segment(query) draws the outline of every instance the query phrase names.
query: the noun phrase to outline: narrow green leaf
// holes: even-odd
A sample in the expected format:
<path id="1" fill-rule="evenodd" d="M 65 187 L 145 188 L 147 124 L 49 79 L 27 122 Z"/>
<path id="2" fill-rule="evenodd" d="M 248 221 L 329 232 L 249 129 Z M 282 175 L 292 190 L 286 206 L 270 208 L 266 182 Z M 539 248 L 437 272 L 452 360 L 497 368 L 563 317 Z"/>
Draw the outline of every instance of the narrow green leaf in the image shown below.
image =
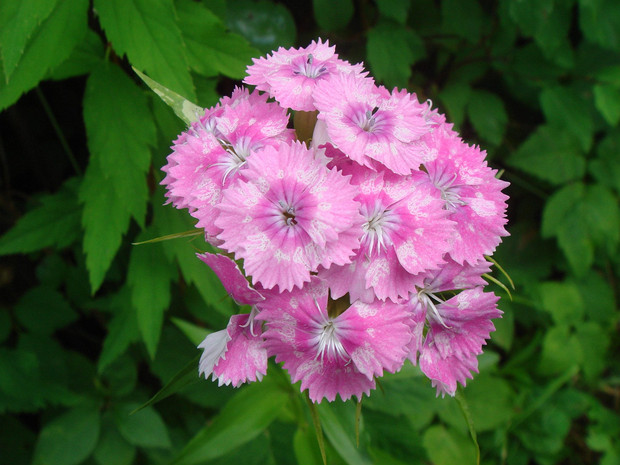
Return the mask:
<path id="1" fill-rule="evenodd" d="M 288 398 L 288 393 L 282 390 L 276 382 L 267 377 L 262 381 L 245 387 L 230 400 L 208 426 L 201 430 L 188 443 L 174 462 L 175 465 L 189 465 L 201 463 L 220 457 L 257 436 L 267 428 L 278 415 L 287 402 Z"/>
<path id="2" fill-rule="evenodd" d="M 204 113 L 203 109 L 176 93 L 160 84 L 142 73 L 134 67 L 133 70 L 167 105 L 171 107 L 174 112 L 180 118 L 188 125 L 195 121 L 198 121 L 199 117 Z"/>
<path id="3" fill-rule="evenodd" d="M 87 169 L 79 191 L 79 201 L 83 203 L 82 224 L 85 230 L 83 244 L 83 249 L 86 255 L 86 267 L 89 272 L 89 277 L 92 293 L 96 292 L 101 285 L 108 269 L 121 244 L 122 237 L 128 229 L 131 215 L 126 209 L 125 201 L 119 197 L 114 187 L 104 175 L 99 164 L 93 159 Z"/>
<path id="4" fill-rule="evenodd" d="M 93 404 L 74 408 L 57 417 L 43 427 L 37 441 L 34 453 L 33 465 L 45 465 L 49 464 L 60 465 L 77 465 L 86 459 L 94 450 L 99 436 L 100 424 L 99 406 Z"/>
<path id="5" fill-rule="evenodd" d="M 0 4 L 0 45 L 1 55 L 6 81 L 8 83 L 24 52 L 28 40 L 34 32 L 37 26 L 49 16 L 56 5 L 57 0 L 24 0 L 20 1 L 5 1 Z"/>
<path id="6" fill-rule="evenodd" d="M 352 18 L 354 10 L 353 2 L 350 0 L 313 0 L 313 9 L 315 19 L 320 28 L 326 31 L 337 31 L 345 28 Z"/>
<path id="7" fill-rule="evenodd" d="M 198 346 L 205 338 L 211 331 L 199 326 L 178 318 L 171 318 L 171 320 L 185 335 L 194 345 Z"/>
<path id="8" fill-rule="evenodd" d="M 11 74 L 8 84 L 5 78 L 0 78 L 0 110 L 9 107 L 25 92 L 35 87 L 45 76 L 48 70 L 59 64 L 67 58 L 73 49 L 83 38 L 87 29 L 87 18 L 88 0 L 65 0 L 58 3 L 44 21 L 37 27 L 33 31 L 25 46 L 18 65 Z M 19 6 L 21 2 L 15 1 L 11 2 L 3 1 L 1 5 L 6 5 L 11 11 L 15 5 Z M 3 52 L 7 46 L 1 41 Z M 4 28 L 0 28 L 0 32 L 4 33 Z M 19 52 L 19 44 L 15 50 Z M 24 14 L 28 13 L 27 9 Z"/>
<path id="9" fill-rule="evenodd" d="M 467 424 L 470 435 L 476 451 L 476 464 L 479 465 L 480 463 L 480 449 L 477 438 L 477 435 L 473 419 L 466 400 L 462 393 L 460 388 L 456 390 L 455 397 Z"/>
<path id="10" fill-rule="evenodd" d="M 179 233 L 176 233 L 145 240 L 131 243 L 134 245 L 143 245 L 155 243 L 168 240 L 190 237 L 199 236 L 204 234 L 204 230 L 200 229 L 193 229 L 195 230 L 190 230 Z"/>
<path id="11" fill-rule="evenodd" d="M 125 403 L 117 406 L 114 411 L 114 417 L 120 433 L 125 440 L 129 443 L 136 446 L 154 448 L 167 448 L 171 447 L 171 443 L 167 428 L 164 422 L 158 412 L 150 406 L 133 413 L 140 405 L 136 403 Z"/>
<path id="12" fill-rule="evenodd" d="M 31 252 L 53 246 L 59 249 L 66 247 L 75 242 L 79 239 L 81 231 L 80 223 L 81 209 L 76 197 L 78 182 L 77 178 L 72 178 L 64 184 L 57 193 L 40 198 L 40 206 L 32 209 L 19 219 L 15 226 L 0 238 L 0 255 Z"/>
<path id="13" fill-rule="evenodd" d="M 327 464 L 326 457 L 324 437 L 320 419 L 316 405 L 311 401 L 307 394 L 306 399 L 311 415 L 314 427 L 315 435 L 320 451 L 321 456 L 323 464 L 325 465 Z"/>
<path id="14" fill-rule="evenodd" d="M 511 300 L 513 300 L 512 295 L 510 291 L 503 283 L 492 276 L 486 273 L 481 276 L 481 277 L 496 284 L 506 292 L 510 299 Z"/>
<path id="15" fill-rule="evenodd" d="M 229 32 L 220 19 L 200 3 L 185 0 L 177 3 L 180 25 L 182 29 L 187 46 L 189 65 L 197 72 L 208 77 L 215 76 L 220 73 L 236 79 L 242 79 L 245 75 L 246 67 L 252 63 L 252 58 L 260 56 L 261 52 L 250 45 L 245 38 L 237 34 Z"/>
<path id="16" fill-rule="evenodd" d="M 143 224 L 148 196 L 146 175 L 150 165 L 151 155 L 150 148 L 154 145 L 156 130 L 146 95 L 117 67 L 109 64 L 104 64 L 91 74 L 88 80 L 83 103 L 84 109 L 84 117 L 91 156 L 91 163 L 95 162 L 99 164 L 103 175 L 113 186 L 118 198 L 122 200 L 126 209 L 136 220 L 139 224 Z"/>
<path id="17" fill-rule="evenodd" d="M 131 412 L 132 414 L 138 412 L 144 408 L 148 407 L 176 393 L 182 389 L 201 380 L 200 379 L 198 373 L 198 366 L 200 354 L 188 363 L 163 387 L 150 399 L 148 401 Z"/>
<path id="18" fill-rule="evenodd" d="M 513 281 L 510 276 L 504 269 L 493 257 L 489 256 L 485 256 L 485 259 L 489 261 L 494 264 L 496 268 L 500 270 L 500 271 L 506 278 L 509 282 L 512 289 L 515 290 L 515 286 Z"/>
<path id="19" fill-rule="evenodd" d="M 147 244 L 149 245 L 135 246 L 132 249 L 128 269 L 127 282 L 131 289 L 131 301 L 137 312 L 138 326 L 150 356 L 154 358 L 163 323 L 163 315 L 170 303 L 171 296 L 170 283 L 177 275 L 177 270 L 167 259 L 160 244 Z M 142 233 L 143 238 L 149 233 Z"/>
<path id="20" fill-rule="evenodd" d="M 468 116 L 472 124 L 481 138 L 486 140 L 492 144 L 499 145 L 503 139 L 508 121 L 508 116 L 502 100 L 496 95 L 486 91 L 478 90 L 474 90 L 469 100 L 467 107 Z"/>
<path id="21" fill-rule="evenodd" d="M 155 2 L 148 0 L 95 0 L 94 5 L 103 29 L 119 55 L 126 54 L 133 66 L 148 73 L 156 81 L 191 100 L 195 100 L 195 92 L 188 66 L 181 32 L 175 20 L 176 14 L 172 0 L 163 0 Z"/>
<path id="22" fill-rule="evenodd" d="M 324 452 L 317 447 L 317 439 L 316 434 L 312 428 L 302 428 L 298 427 L 294 435 L 293 444 L 296 462 L 300 465 L 326 465 L 326 458 L 325 460 Z"/>
<path id="23" fill-rule="evenodd" d="M 318 409 L 322 419 L 321 423 L 324 431 L 331 444 L 348 465 L 359 465 L 370 464 L 369 458 L 362 454 L 352 441 L 351 437 L 342 424 L 342 418 L 339 418 L 334 412 L 331 404 L 324 402 L 318 405 Z"/>

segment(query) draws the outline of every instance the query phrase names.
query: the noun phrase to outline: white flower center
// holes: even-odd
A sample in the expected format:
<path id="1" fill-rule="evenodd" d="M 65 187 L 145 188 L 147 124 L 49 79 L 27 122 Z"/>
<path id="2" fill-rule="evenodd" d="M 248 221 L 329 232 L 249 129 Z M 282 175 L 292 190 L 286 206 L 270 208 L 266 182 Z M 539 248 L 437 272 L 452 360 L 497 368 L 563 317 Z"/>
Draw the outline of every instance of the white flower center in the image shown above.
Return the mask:
<path id="1" fill-rule="evenodd" d="M 295 216 L 296 208 L 292 205 L 290 205 L 283 201 L 278 201 L 281 208 L 281 214 L 283 218 L 286 225 L 289 226 L 293 226 L 297 224 L 297 221 Z"/>
<path id="2" fill-rule="evenodd" d="M 219 161 L 212 166 L 221 166 L 225 168 L 222 181 L 223 185 L 228 177 L 234 175 L 242 166 L 246 164 L 247 159 L 250 155 L 252 150 L 256 150 L 258 147 L 252 144 L 251 138 L 243 137 L 233 144 L 222 138 L 218 138 L 218 141 L 227 154 L 221 161 Z"/>
<path id="3" fill-rule="evenodd" d="M 320 358 L 323 362 L 325 355 L 331 361 L 337 357 L 343 360 L 349 360 L 350 358 L 339 338 L 336 319 L 331 318 L 321 311 L 318 302 L 314 301 L 321 316 L 321 321 L 314 321 L 314 328 L 312 329 L 313 339 L 315 342 L 316 354 L 315 359 Z"/>
<path id="4" fill-rule="evenodd" d="M 440 190 L 441 197 L 445 202 L 445 209 L 453 211 L 466 204 L 460 197 L 460 191 L 461 185 L 454 184 L 457 178 L 457 174 L 455 172 L 452 176 L 444 170 L 436 170 L 431 176 L 431 180 L 436 187 Z"/>

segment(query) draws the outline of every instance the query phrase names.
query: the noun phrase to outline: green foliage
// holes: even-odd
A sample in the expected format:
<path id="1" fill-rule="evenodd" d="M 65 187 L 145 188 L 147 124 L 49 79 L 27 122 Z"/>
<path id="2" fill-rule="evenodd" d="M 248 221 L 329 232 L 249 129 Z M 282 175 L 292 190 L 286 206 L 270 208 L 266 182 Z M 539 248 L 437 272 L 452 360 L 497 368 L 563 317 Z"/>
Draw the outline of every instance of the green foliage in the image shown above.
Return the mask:
<path id="1" fill-rule="evenodd" d="M 410 0 L 279 2 L 268 0 L 62 0 L 8 0 L 0 2 L 0 152 L 2 157 L 0 313 L 0 465 L 256 463 L 287 464 L 433 463 L 438 464 L 477 464 L 476 439 L 482 464 L 611 465 L 620 461 L 620 432 L 618 347 L 620 260 L 620 4 L 614 0 L 524 0 L 516 1 Z M 237 390 L 198 378 L 196 345 L 210 332 L 221 330 L 237 308 L 213 272 L 194 255 L 211 249 L 201 236 L 181 234 L 194 229 L 195 219 L 165 203 L 161 170 L 172 139 L 238 81 L 253 58 L 281 47 L 301 46 L 318 37 L 337 45 L 340 58 L 364 63 L 379 84 L 413 90 L 421 101 L 431 99 L 469 143 L 478 144 L 491 155 L 489 163 L 509 182 L 509 236 L 494 256 L 516 283 L 510 301 L 501 287 L 491 282 L 505 314 L 479 362 L 480 373 L 454 398 L 439 398 L 417 368 L 408 363 L 400 372 L 382 377 L 379 388 L 361 403 L 323 403 L 312 410 L 275 363 L 264 381 Z M 506 278 L 496 269 L 491 276 L 508 286 Z"/>

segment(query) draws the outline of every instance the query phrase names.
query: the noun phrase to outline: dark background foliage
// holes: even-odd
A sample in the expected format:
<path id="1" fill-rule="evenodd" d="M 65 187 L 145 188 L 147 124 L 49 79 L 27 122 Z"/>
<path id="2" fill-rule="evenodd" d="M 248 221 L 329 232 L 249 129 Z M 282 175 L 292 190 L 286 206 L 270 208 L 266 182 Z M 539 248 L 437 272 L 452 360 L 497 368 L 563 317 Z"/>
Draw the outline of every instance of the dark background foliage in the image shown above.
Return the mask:
<path id="1" fill-rule="evenodd" d="M 133 73 L 131 66 L 205 108 L 233 89 L 251 60 L 278 47 L 304 46 L 317 37 L 329 39 L 343 59 L 364 63 L 379 82 L 415 91 L 420 100 L 431 99 L 468 141 L 487 149 L 489 162 L 508 181 L 510 234 L 494 256 L 515 282 L 512 297 L 495 285 L 504 315 L 480 361 L 481 373 L 463 390 L 480 446 L 482 464 L 620 464 L 620 383 L 618 320 L 620 149 L 620 5 L 616 0 L 322 0 L 303 2 L 232 0 L 6 0 L 0 3 L 0 284 L 0 464 L 84 464 L 322 463 L 311 416 L 303 398 L 275 364 L 263 382 L 235 390 L 196 378 L 196 345 L 209 331 L 222 329 L 235 308 L 218 281 L 193 254 L 208 247 L 195 236 L 137 246 L 131 243 L 193 229 L 188 213 L 163 205 L 162 171 L 171 142 L 184 125 Z M 381 380 L 381 387 L 363 402 L 356 445 L 356 405 L 338 402 L 319 405 L 328 463 L 425 463 L 443 465 L 476 463 L 476 447 L 455 399 L 436 399 L 429 382 L 411 365 Z M 129 415 L 166 385 L 158 400 Z M 494 276 L 508 286 L 507 278 L 496 272 Z"/>

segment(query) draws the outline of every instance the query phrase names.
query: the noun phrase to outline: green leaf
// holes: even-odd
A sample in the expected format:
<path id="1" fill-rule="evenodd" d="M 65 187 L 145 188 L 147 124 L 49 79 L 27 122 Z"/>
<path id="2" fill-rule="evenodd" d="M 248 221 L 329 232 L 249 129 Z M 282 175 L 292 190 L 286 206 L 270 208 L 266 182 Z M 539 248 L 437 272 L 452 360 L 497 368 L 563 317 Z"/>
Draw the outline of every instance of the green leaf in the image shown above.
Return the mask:
<path id="1" fill-rule="evenodd" d="M 465 420 L 467 424 L 470 435 L 475 448 L 476 454 L 476 464 L 479 465 L 480 463 L 480 448 L 478 442 L 474 421 L 472 416 L 468 405 L 460 389 L 455 393 L 455 398 L 463 414 Z"/>
<path id="2" fill-rule="evenodd" d="M 133 413 L 140 405 L 136 403 L 124 403 L 117 406 L 114 411 L 114 417 L 119 431 L 123 438 L 130 444 L 141 447 L 152 448 L 170 448 L 171 444 L 170 439 L 166 425 L 157 411 L 151 407 L 147 407 L 140 409 L 137 413 Z"/>
<path id="3" fill-rule="evenodd" d="M 407 86 L 412 73 L 411 68 L 414 63 L 425 56 L 424 46 L 418 35 L 412 30 L 398 23 L 386 20 L 380 20 L 376 26 L 368 31 L 367 48 L 368 63 L 376 80 L 384 82 L 389 87 L 397 86 L 403 88 Z"/>
<path id="4" fill-rule="evenodd" d="M 598 182 L 607 187 L 615 189 L 617 194 L 620 194 L 620 157 L 617 156 L 620 151 L 620 131 L 616 130 L 607 136 L 599 145 L 597 149 L 597 157 L 589 161 L 588 168 Z"/>
<path id="5" fill-rule="evenodd" d="M 589 321 L 579 325 L 576 329 L 576 336 L 580 343 L 583 349 L 583 368 L 584 377 L 590 382 L 596 382 L 607 366 L 607 352 L 610 342 L 609 334 L 597 323 Z"/>
<path id="6" fill-rule="evenodd" d="M 354 436 L 347 431 L 343 425 L 346 420 L 334 412 L 334 405 L 326 402 L 317 404 L 321 419 L 321 424 L 327 438 L 331 444 L 348 465 L 359 465 L 370 464 L 369 459 L 364 455 L 360 451 L 352 440 Z M 353 428 L 354 416 L 351 416 L 349 425 Z M 348 404 L 342 404 L 343 408 L 350 408 L 353 406 Z"/>
<path id="7" fill-rule="evenodd" d="M 133 68 L 134 72 L 152 89 L 154 93 L 158 95 L 175 113 L 179 117 L 188 125 L 195 121 L 198 121 L 200 116 L 204 113 L 204 110 L 199 106 L 187 100 L 183 97 L 158 83 L 152 79 L 145 75 L 135 68 Z"/>
<path id="8" fill-rule="evenodd" d="M 32 209 L 19 219 L 15 226 L 0 238 L 0 255 L 31 252 L 49 247 L 64 248 L 77 241 L 81 234 L 80 221 L 81 209 L 76 198 L 77 186 L 78 182 L 76 178 L 72 178 L 64 184 L 57 193 L 41 197 L 39 206 Z"/>
<path id="9" fill-rule="evenodd" d="M 37 441 L 34 453 L 33 465 L 45 465 L 49 464 L 60 465 L 77 465 L 89 457 L 95 448 L 99 436 L 100 424 L 99 406 L 94 404 L 74 408 L 57 417 L 43 427 Z"/>
<path id="10" fill-rule="evenodd" d="M 104 47 L 100 36 L 92 30 L 88 29 L 82 41 L 77 44 L 68 58 L 50 71 L 49 78 L 55 80 L 62 80 L 81 75 L 88 74 L 98 68 L 101 63 L 104 59 Z"/>
<path id="11" fill-rule="evenodd" d="M 620 89 L 616 86 L 608 84 L 598 84 L 593 87 L 595 105 L 607 122 L 612 126 L 616 126 L 620 120 Z"/>
<path id="12" fill-rule="evenodd" d="M 577 287 L 573 283 L 549 281 L 540 284 L 539 289 L 543 309 L 550 313 L 555 323 L 559 325 L 573 325 L 577 326 L 582 320 L 585 310 L 585 305 Z"/>
<path id="13" fill-rule="evenodd" d="M 579 179 L 584 175 L 586 165 L 585 160 L 578 147 L 578 143 L 571 132 L 553 127 L 541 125 L 507 160 L 509 164 L 541 179 L 557 185 L 563 184 L 572 180 Z"/>
<path id="14" fill-rule="evenodd" d="M 83 103 L 85 123 L 92 163 L 96 162 L 100 165 L 102 175 L 113 187 L 118 197 L 139 224 L 143 224 L 148 196 L 146 175 L 150 166 L 151 156 L 150 148 L 154 145 L 156 130 L 146 95 L 118 68 L 106 63 L 89 76 Z"/>
<path id="15" fill-rule="evenodd" d="M 469 102 L 473 92 L 470 86 L 464 83 L 456 82 L 447 85 L 439 94 L 439 97 L 447 109 L 450 119 L 457 127 L 461 126 L 465 118 L 465 110 Z"/>
<path id="16" fill-rule="evenodd" d="M 200 344 L 211 331 L 208 330 L 203 327 L 196 325 L 184 320 L 177 318 L 171 318 L 171 320 L 179 329 L 189 339 L 191 343 L 197 346 Z"/>
<path id="17" fill-rule="evenodd" d="M 21 1 L 5 1 L 0 4 L 0 42 L 1 56 L 7 84 L 13 72 L 16 68 L 20 60 L 29 39 L 34 32 L 38 25 L 48 17 L 56 6 L 57 0 L 25 0 Z"/>
<path id="18" fill-rule="evenodd" d="M 131 215 L 126 209 L 126 204 L 124 199 L 119 198 L 116 190 L 103 173 L 99 163 L 95 160 L 91 160 L 84 177 L 79 193 L 79 200 L 83 204 L 82 224 L 85 230 L 83 244 L 83 249 L 86 255 L 86 267 L 89 273 L 89 277 L 92 293 L 96 292 L 101 285 L 115 255 L 121 244 L 122 237 L 128 229 Z"/>
<path id="19" fill-rule="evenodd" d="M 177 3 L 180 24 L 186 40 L 189 64 L 195 71 L 208 77 L 216 76 L 217 72 L 236 79 L 242 79 L 245 75 L 246 67 L 252 63 L 252 58 L 260 56 L 260 51 L 251 46 L 245 38 L 237 34 L 228 32 L 219 18 L 201 4 L 188 0 Z"/>
<path id="20" fill-rule="evenodd" d="M 540 95 L 540 100 L 543 112 L 548 122 L 557 128 L 565 129 L 576 136 L 580 143 L 583 150 L 587 152 L 591 148 L 594 129 L 592 119 L 585 102 L 580 98 L 578 93 L 573 89 L 558 86 L 545 88 Z"/>
<path id="21" fill-rule="evenodd" d="M 579 3 L 579 25 L 587 40 L 593 43 L 596 43 L 605 48 L 611 50 L 616 51 L 620 50 L 620 10 L 620 4 L 614 0 L 586 1 L 581 0 Z"/>
<path id="22" fill-rule="evenodd" d="M 58 3 L 48 16 L 33 31 L 25 46 L 18 65 L 11 74 L 10 81 L 5 78 L 0 78 L 0 110 L 9 107 L 25 92 L 35 87 L 45 76 L 49 69 L 59 64 L 67 58 L 73 49 L 83 38 L 87 29 L 87 18 L 88 0 L 66 0 Z M 9 8 L 5 11 L 15 12 L 14 7 L 22 2 L 10 2 L 4 1 L 1 3 Z M 15 48 L 11 47 L 13 54 L 18 53 L 21 47 L 19 39 Z M 21 14 L 29 14 L 30 6 L 26 6 L 26 10 L 20 7 Z M 6 49 L 6 42 L 1 40 L 3 53 Z M 44 18 L 35 16 L 35 22 Z M 5 27 L 1 27 L 0 30 L 4 35 Z M 12 19 L 3 18 L 6 22 Z M 43 15 L 48 7 L 44 7 Z M 31 27 L 31 20 L 27 20 Z"/>
<path id="23" fill-rule="evenodd" d="M 77 319 L 76 313 L 62 295 L 57 291 L 51 288 L 40 286 L 32 288 L 24 294 L 16 305 L 14 311 L 18 320 L 25 328 L 34 333 L 49 335 Z"/>
<path id="24" fill-rule="evenodd" d="M 103 348 L 99 357 L 98 366 L 98 372 L 101 373 L 111 363 L 124 353 L 128 346 L 139 339 L 139 331 L 137 321 L 136 313 L 132 307 L 130 300 L 130 288 L 127 286 L 122 288 L 121 292 L 115 296 L 110 301 L 110 308 L 114 309 L 114 315 L 108 326 L 108 333 L 103 343 Z"/>
<path id="25" fill-rule="evenodd" d="M 94 458 L 99 465 L 131 465 L 134 461 L 136 454 L 136 447 L 125 441 L 113 424 L 109 424 L 106 429 L 102 429 L 101 436 L 93 455 Z"/>
<path id="26" fill-rule="evenodd" d="M 232 2 L 227 2 L 228 24 L 231 30 L 243 36 L 255 47 L 264 53 L 268 53 L 280 47 L 292 47 L 295 43 L 297 34 L 295 21 L 291 13 L 284 5 L 265 0 L 254 1 L 250 0 L 236 0 Z"/>
<path id="27" fill-rule="evenodd" d="M 177 465 L 188 465 L 202 463 L 219 457 L 236 448 L 241 446 L 258 435 L 268 427 L 278 415 L 288 400 L 288 393 L 282 390 L 269 376 L 262 381 L 245 387 L 230 400 L 208 426 L 198 432 L 187 444 L 173 463 Z"/>
<path id="28" fill-rule="evenodd" d="M 467 110 L 469 119 L 481 138 L 495 145 L 499 145 L 503 139 L 508 121 L 508 117 L 502 100 L 496 94 L 481 90 L 474 90 L 468 101 Z"/>
<path id="29" fill-rule="evenodd" d="M 133 246 L 129 263 L 127 281 L 131 289 L 131 301 L 137 312 L 138 326 L 150 356 L 154 359 L 163 323 L 163 313 L 169 306 L 171 298 L 170 283 L 177 275 L 177 269 L 167 260 L 161 244 L 144 244 L 146 245 Z M 140 237 L 145 238 L 150 236 L 149 232 L 143 232 Z"/>
<path id="30" fill-rule="evenodd" d="M 470 440 L 453 430 L 440 425 L 437 425 L 429 427 L 424 434 L 423 440 L 423 444 L 432 463 L 436 465 L 452 465 L 456 464 L 463 465 L 472 465 L 476 464 L 476 455 L 475 448 Z"/>
<path id="31" fill-rule="evenodd" d="M 445 0 L 441 2 L 442 22 L 442 28 L 445 33 L 454 33 L 471 43 L 477 43 L 487 28 L 485 15 L 480 5 L 476 0 Z"/>
<path id="32" fill-rule="evenodd" d="M 347 26 L 353 16 L 354 8 L 353 4 L 351 0 L 313 0 L 313 6 L 314 16 L 320 28 L 326 31 L 335 31 L 343 29 Z"/>
<path id="33" fill-rule="evenodd" d="M 583 349 L 579 341 L 575 335 L 571 333 L 568 326 L 554 326 L 547 331 L 543 340 L 543 344 L 538 366 L 538 371 L 542 374 L 549 377 L 558 375 L 567 371 L 576 366 L 582 365 L 583 357 Z"/>
<path id="34" fill-rule="evenodd" d="M 487 431 L 491 431 L 508 425 L 516 412 L 514 405 L 514 398 L 515 394 L 506 380 L 498 377 L 487 375 L 483 373 L 479 376 L 475 376 L 473 381 L 467 384 L 466 388 L 462 390 L 462 394 L 467 401 L 471 417 L 474 425 L 477 432 L 481 433 Z M 468 422 L 468 426 L 471 435 L 472 426 Z"/>
<path id="35" fill-rule="evenodd" d="M 295 454 L 295 459 L 299 465 L 320 465 L 325 463 L 322 457 L 321 452 L 318 446 L 316 434 L 312 428 L 306 427 L 308 428 L 298 428 L 295 433 L 293 443 Z"/>
<path id="36" fill-rule="evenodd" d="M 155 2 L 148 0 L 94 0 L 94 7 L 98 14 L 100 22 L 115 50 L 120 55 L 126 54 L 133 66 L 147 73 L 156 81 L 191 100 L 195 100 L 195 92 L 188 66 L 184 45 L 180 30 L 175 20 L 176 16 L 172 0 L 162 0 Z"/>
<path id="37" fill-rule="evenodd" d="M 385 17 L 393 20 L 398 22 L 402 24 L 406 23 L 409 10 L 411 4 L 410 0 L 377 0 L 377 6 L 381 15 Z"/>
<path id="38" fill-rule="evenodd" d="M 41 381 L 39 365 L 36 355 L 32 351 L 22 350 L 11 350 L 4 348 L 0 348 L 0 394 L 0 414 L 9 411 L 13 411 L 17 412 L 24 411 L 28 412 L 35 411 L 44 405 L 45 401 L 44 397 L 45 393 L 39 388 Z"/>

